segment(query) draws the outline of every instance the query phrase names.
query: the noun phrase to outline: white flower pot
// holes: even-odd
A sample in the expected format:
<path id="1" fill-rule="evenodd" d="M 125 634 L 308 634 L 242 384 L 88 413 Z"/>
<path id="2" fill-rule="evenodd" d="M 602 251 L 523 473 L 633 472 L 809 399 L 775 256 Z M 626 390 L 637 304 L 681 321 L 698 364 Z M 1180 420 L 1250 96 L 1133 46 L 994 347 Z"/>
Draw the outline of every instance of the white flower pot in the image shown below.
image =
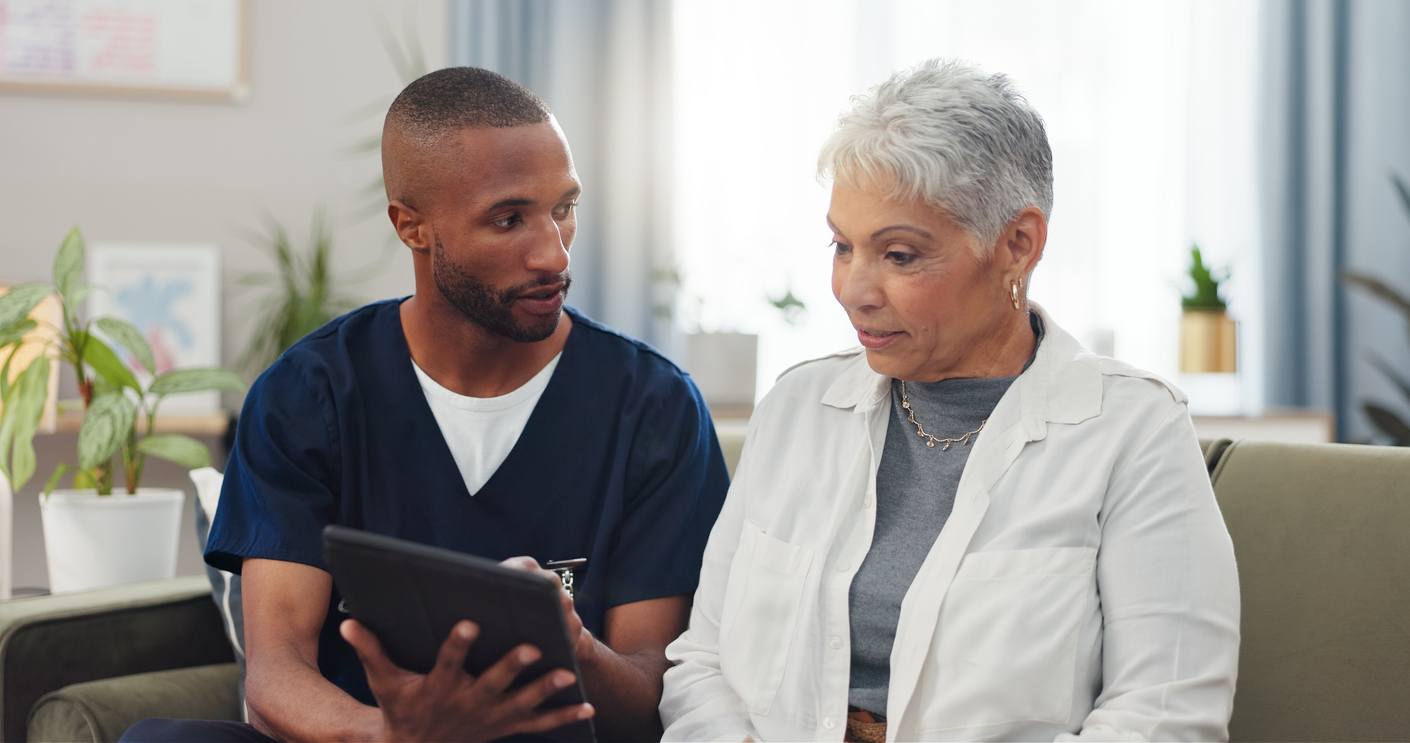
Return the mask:
<path id="1" fill-rule="evenodd" d="M 46 547 L 51 592 L 56 593 L 88 589 L 133 582 L 174 577 L 185 493 L 179 490 L 139 488 L 137 495 L 121 493 L 101 497 L 93 491 L 56 490 L 47 498 L 39 496 Z"/>
<path id="2" fill-rule="evenodd" d="M 731 333 L 695 333 L 687 338 L 687 369 L 714 417 L 735 417 L 748 418 L 753 408 L 756 388 L 758 335 Z"/>
<path id="3" fill-rule="evenodd" d="M 12 595 L 13 565 L 13 494 L 9 483 L 3 474 L 0 474 L 0 599 L 9 599 Z"/>

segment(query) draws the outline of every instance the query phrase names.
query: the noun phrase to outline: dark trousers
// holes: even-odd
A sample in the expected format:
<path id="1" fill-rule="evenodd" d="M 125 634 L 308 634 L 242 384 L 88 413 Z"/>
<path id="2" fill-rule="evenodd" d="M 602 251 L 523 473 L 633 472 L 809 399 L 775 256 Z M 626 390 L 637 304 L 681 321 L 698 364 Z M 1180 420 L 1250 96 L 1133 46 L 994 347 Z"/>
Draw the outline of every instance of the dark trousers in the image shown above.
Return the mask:
<path id="1" fill-rule="evenodd" d="M 137 722 L 123 734 L 119 741 L 137 743 L 275 743 L 275 741 L 247 723 L 230 721 L 173 719 L 169 718 L 149 718 Z"/>

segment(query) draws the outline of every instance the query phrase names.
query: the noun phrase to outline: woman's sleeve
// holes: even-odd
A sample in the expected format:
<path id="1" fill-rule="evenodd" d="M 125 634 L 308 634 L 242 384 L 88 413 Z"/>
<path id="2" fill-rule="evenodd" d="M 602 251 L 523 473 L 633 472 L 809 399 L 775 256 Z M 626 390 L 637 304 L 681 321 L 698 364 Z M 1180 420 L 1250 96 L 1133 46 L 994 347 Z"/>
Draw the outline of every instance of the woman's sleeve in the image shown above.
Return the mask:
<path id="1" fill-rule="evenodd" d="M 1157 427 L 1112 476 L 1101 516 L 1102 540 L 1097 562 L 1097 579 L 1104 626 L 1101 691 L 1078 736 L 1061 736 L 1058 740 L 1227 740 L 1237 670 L 1240 610 L 1238 580 L 1232 545 L 1214 495 L 1184 402 L 1172 404 Z"/>
<path id="2" fill-rule="evenodd" d="M 666 657 L 675 665 L 666 671 L 659 710 L 665 729 L 662 741 L 741 741 L 747 738 L 759 739 L 743 702 L 721 672 L 719 642 L 722 610 L 731 564 L 739 542 L 749 481 L 748 470 L 756 430 L 752 422 L 747 440 L 722 510 L 709 536 L 688 629 L 666 648 Z M 756 411 L 754 422 L 760 420 L 760 411 Z"/>

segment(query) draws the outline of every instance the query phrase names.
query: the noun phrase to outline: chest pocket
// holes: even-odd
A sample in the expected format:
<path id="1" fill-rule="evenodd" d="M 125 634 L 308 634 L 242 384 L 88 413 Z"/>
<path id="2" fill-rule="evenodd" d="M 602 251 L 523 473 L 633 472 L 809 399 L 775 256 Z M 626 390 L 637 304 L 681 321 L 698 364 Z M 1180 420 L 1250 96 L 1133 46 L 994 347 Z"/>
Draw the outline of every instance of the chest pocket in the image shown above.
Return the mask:
<path id="1" fill-rule="evenodd" d="M 738 548 L 731 564 L 721 618 L 720 655 L 721 671 L 753 714 L 767 715 L 784 674 L 795 629 L 806 578 L 813 556 L 812 548 L 792 544 L 772 537 L 745 519 Z"/>
<path id="2" fill-rule="evenodd" d="M 920 720 L 922 730 L 942 730 L 1026 720 L 1063 724 L 1071 714 L 1079 628 L 1095 596 L 1095 548 L 1046 548 L 971 553 L 965 557 L 942 603 L 939 622 L 919 691 L 927 701 Z"/>

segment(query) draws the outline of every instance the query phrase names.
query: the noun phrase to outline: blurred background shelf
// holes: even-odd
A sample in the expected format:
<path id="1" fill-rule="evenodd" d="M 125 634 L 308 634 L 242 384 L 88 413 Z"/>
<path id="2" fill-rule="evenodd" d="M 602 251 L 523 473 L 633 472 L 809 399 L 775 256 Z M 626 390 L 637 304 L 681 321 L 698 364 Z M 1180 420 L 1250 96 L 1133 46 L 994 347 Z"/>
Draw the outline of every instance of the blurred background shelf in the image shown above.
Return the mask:
<path id="1" fill-rule="evenodd" d="M 179 433 L 194 436 L 209 436 L 220 437 L 224 435 L 229 425 L 231 417 L 229 413 L 225 411 L 194 415 L 162 415 L 159 409 L 154 433 Z M 59 415 L 54 432 L 63 433 L 76 433 L 80 428 L 84 417 L 82 412 L 70 411 Z M 144 416 L 139 418 L 139 431 L 145 431 L 146 421 Z"/>

